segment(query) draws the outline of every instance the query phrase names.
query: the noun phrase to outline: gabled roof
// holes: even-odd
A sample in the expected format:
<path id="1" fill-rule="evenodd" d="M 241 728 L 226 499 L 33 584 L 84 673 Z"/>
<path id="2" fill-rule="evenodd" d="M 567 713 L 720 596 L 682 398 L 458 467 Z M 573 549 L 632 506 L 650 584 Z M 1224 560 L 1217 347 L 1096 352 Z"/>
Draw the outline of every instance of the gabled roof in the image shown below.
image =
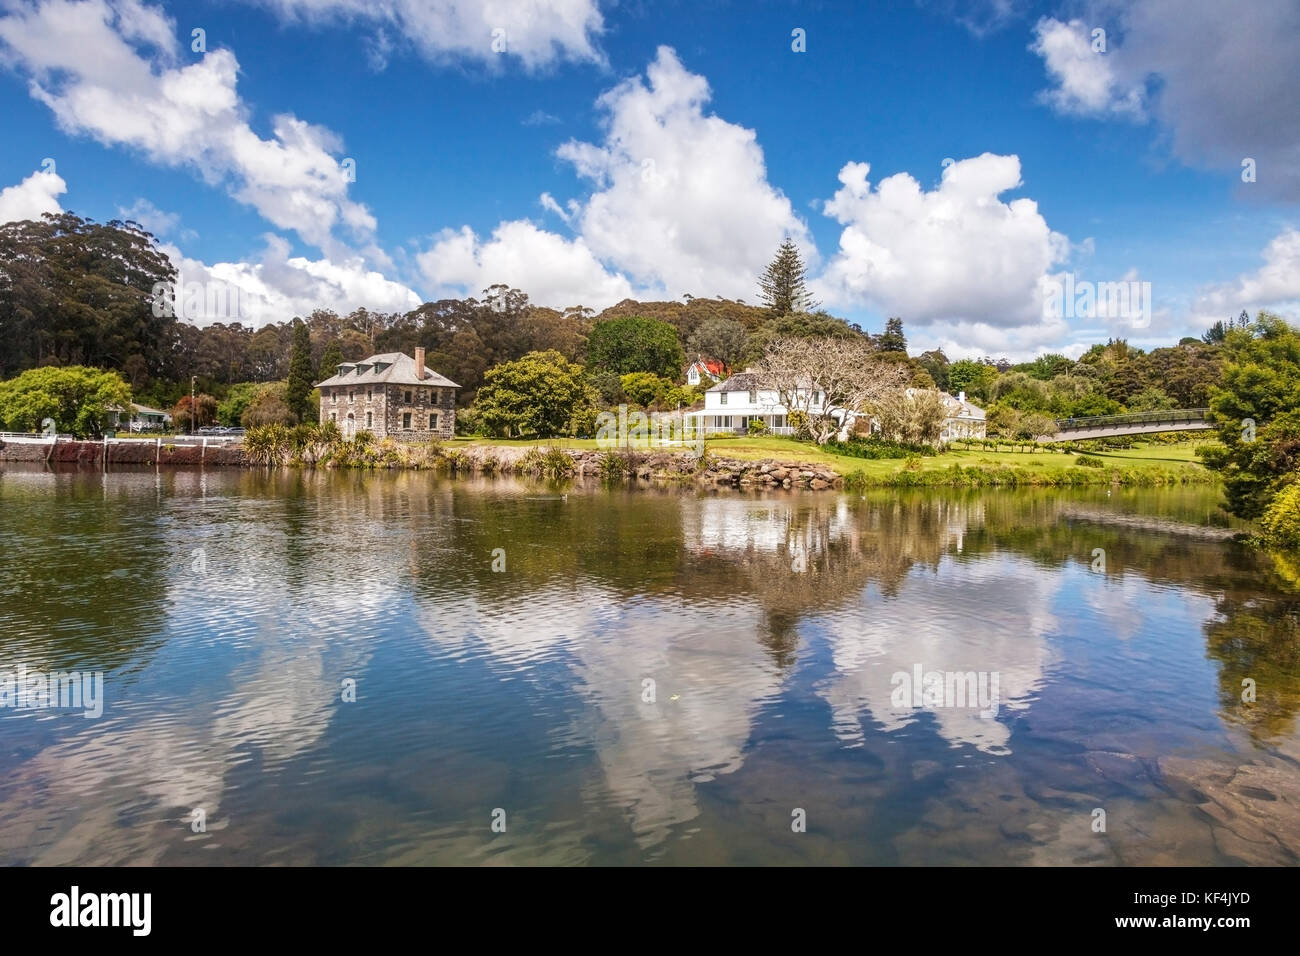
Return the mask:
<path id="1" fill-rule="evenodd" d="M 940 395 L 946 410 L 950 417 L 978 420 L 986 420 L 986 411 L 968 401 L 964 402 L 946 392 L 941 391 Z"/>
<path id="2" fill-rule="evenodd" d="M 378 384 L 417 385 L 460 388 L 460 386 L 426 367 L 424 379 L 417 378 L 414 358 L 399 352 L 373 355 L 359 362 L 344 362 L 339 365 L 337 374 L 319 383 L 314 387 L 371 385 Z"/>
<path id="3" fill-rule="evenodd" d="M 692 368 L 698 368 L 702 371 L 712 376 L 717 377 L 726 374 L 726 366 L 720 360 L 712 359 L 704 359 L 702 357 L 690 363 L 687 367 L 687 373 Z"/>

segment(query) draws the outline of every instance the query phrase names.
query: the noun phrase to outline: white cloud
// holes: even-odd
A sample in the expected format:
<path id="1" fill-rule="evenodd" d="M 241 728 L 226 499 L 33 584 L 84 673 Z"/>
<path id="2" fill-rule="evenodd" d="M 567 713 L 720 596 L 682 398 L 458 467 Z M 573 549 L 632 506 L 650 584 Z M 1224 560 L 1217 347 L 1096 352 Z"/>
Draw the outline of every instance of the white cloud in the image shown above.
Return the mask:
<path id="1" fill-rule="evenodd" d="M 1120 52 L 1111 49 L 1107 40 L 1105 52 L 1094 50 L 1090 26 L 1077 19 L 1065 23 L 1052 18 L 1042 18 L 1035 27 L 1035 41 L 1029 48 L 1044 59 L 1045 68 L 1057 85 L 1041 94 L 1042 99 L 1064 113 L 1091 115 L 1110 113 L 1139 118 L 1143 117 L 1143 87 L 1140 83 L 1130 85 L 1117 74 L 1115 64 Z"/>
<path id="2" fill-rule="evenodd" d="M 129 207 L 118 207 L 118 212 L 124 219 L 138 223 L 155 236 L 168 235 L 178 228 L 180 220 L 179 214 L 167 212 L 159 209 L 147 199 L 138 199 Z"/>
<path id="3" fill-rule="evenodd" d="M 303 239 L 328 251 L 340 248 L 332 230 L 341 225 L 366 238 L 377 225 L 366 207 L 347 198 L 348 180 L 336 156 L 343 148 L 336 134 L 287 114 L 273 117 L 273 138 L 263 139 L 247 124 L 248 109 L 236 92 L 238 64 L 232 52 L 218 48 L 187 64 L 175 38 L 175 24 L 160 10 L 132 0 L 89 0 L 83 3 L 47 0 L 34 6 L 17 8 L 0 19 L 0 50 L 8 64 L 29 75 L 31 95 L 51 108 L 60 126 L 70 132 L 90 135 L 104 144 L 136 149 L 159 165 L 192 168 L 209 184 L 224 183 L 236 199 L 250 205 L 275 226 L 296 231 Z"/>
<path id="4" fill-rule="evenodd" d="M 635 76 L 602 95 L 597 105 L 606 112 L 604 143 L 567 142 L 557 153 L 596 187 L 577 217 L 578 230 L 596 255 L 610 262 L 642 284 L 661 286 L 674 297 L 682 293 L 754 297 L 757 275 L 787 235 L 798 241 L 809 261 L 817 256 L 806 228 L 783 193 L 768 182 L 763 152 L 753 131 L 703 112 L 711 94 L 704 77 L 686 71 L 672 49 L 661 46 L 647 71 L 648 84 Z"/>
<path id="5" fill-rule="evenodd" d="M 467 229 L 443 234 L 421 263 L 428 280 L 443 288 L 460 287 L 473 293 L 494 282 L 507 282 L 526 290 L 540 304 L 563 306 L 579 302 L 598 308 L 631 294 L 675 298 L 684 293 L 754 298 L 757 276 L 786 235 L 795 239 L 811 263 L 816 259 L 815 247 L 787 197 L 768 182 L 763 154 L 753 131 L 703 112 L 710 95 L 706 79 L 686 71 L 672 50 L 661 46 L 644 79 L 635 76 L 598 98 L 606 134 L 600 144 L 569 141 L 557 151 L 594 190 L 584 199 L 561 203 L 547 192 L 539 201 L 574 229 L 576 238 L 567 239 L 523 222 L 503 222 L 485 243 Z M 557 263 L 564 263 L 573 274 L 557 274 Z"/>
<path id="6" fill-rule="evenodd" d="M 1242 275 L 1231 281 L 1207 287 L 1198 294 L 1192 309 L 1194 316 L 1204 325 L 1238 315 L 1243 308 L 1253 317 L 1261 308 L 1295 317 L 1300 315 L 1300 230 L 1292 227 L 1284 230 L 1270 241 L 1262 253 L 1264 265 L 1255 272 Z"/>
<path id="7" fill-rule="evenodd" d="M 38 219 L 46 213 L 59 213 L 63 211 L 56 197 L 67 191 L 66 182 L 52 170 L 41 170 L 32 173 L 18 184 L 7 187 L 0 192 L 0 223 Z"/>
<path id="8" fill-rule="evenodd" d="M 414 290 L 366 267 L 360 257 L 336 262 L 325 258 L 315 260 L 289 255 L 289 245 L 281 236 L 265 235 L 266 248 L 254 261 L 207 263 L 187 257 L 175 244 L 161 243 L 160 248 L 178 269 L 178 285 L 192 293 L 195 284 L 201 287 L 199 296 L 180 295 L 184 318 L 198 325 L 238 321 L 255 327 L 309 314 L 315 309 L 330 309 L 343 314 L 361 306 L 377 312 L 405 312 L 418 307 L 423 300 Z M 186 307 L 189 302 L 198 302 L 198 309 Z"/>
<path id="9" fill-rule="evenodd" d="M 540 229 L 526 220 L 502 222 L 487 241 L 480 240 L 467 226 L 459 230 L 444 230 L 430 248 L 416 257 L 421 271 L 436 288 L 432 298 L 466 294 L 476 295 L 493 283 L 504 283 L 527 292 L 533 302 L 560 308 L 580 304 L 598 309 L 638 294 L 627 278 L 610 272 L 598 261 L 581 237 L 573 240 Z"/>
<path id="10" fill-rule="evenodd" d="M 560 118 L 541 109 L 537 109 L 522 121 L 522 124 L 526 126 L 542 126 L 556 124 L 560 123 Z"/>
<path id="11" fill-rule="evenodd" d="M 1050 229 L 1033 200 L 1021 198 L 1003 202 L 999 194 L 1022 185 L 1019 157 L 986 154 L 945 167 L 940 185 L 929 192 L 905 172 L 888 177 L 872 188 L 869 163 L 849 162 L 838 175 L 842 185 L 823 210 L 844 225 L 839 250 L 813 285 L 814 291 L 832 304 L 870 304 L 887 314 L 896 314 L 919 326 L 941 322 L 1008 346 L 1009 329 L 1026 342 L 1059 333 L 1061 326 L 1042 319 L 1042 284 L 1053 264 L 1067 259 L 1070 249 L 1067 237 Z"/>
<path id="12" fill-rule="evenodd" d="M 376 38 L 371 41 L 371 65 L 383 69 L 396 36 L 405 37 L 426 59 L 440 63 L 455 59 L 476 59 L 490 65 L 507 56 L 517 57 L 530 70 L 564 60 L 600 63 L 605 61 L 595 42 L 605 27 L 596 0 L 259 0 L 285 20 L 318 24 L 338 22 L 350 24 L 371 22 L 377 26 Z"/>
<path id="13" fill-rule="evenodd" d="M 1293 0 L 1255 0 L 1246 6 L 1213 0 L 1135 0 L 1121 5 L 1104 0 L 1094 0 L 1087 6 L 1087 21 L 1040 20 L 1035 46 L 1055 84 L 1045 96 L 1061 110 L 1112 116 L 1134 110 L 1133 104 L 1142 101 L 1180 161 L 1219 170 L 1239 181 L 1243 159 L 1255 159 L 1258 180 L 1248 188 L 1293 201 L 1300 199 L 1300 115 L 1295 106 L 1300 83 L 1300 5 Z M 1106 54 L 1084 54 L 1079 44 L 1083 24 L 1111 24 Z"/>

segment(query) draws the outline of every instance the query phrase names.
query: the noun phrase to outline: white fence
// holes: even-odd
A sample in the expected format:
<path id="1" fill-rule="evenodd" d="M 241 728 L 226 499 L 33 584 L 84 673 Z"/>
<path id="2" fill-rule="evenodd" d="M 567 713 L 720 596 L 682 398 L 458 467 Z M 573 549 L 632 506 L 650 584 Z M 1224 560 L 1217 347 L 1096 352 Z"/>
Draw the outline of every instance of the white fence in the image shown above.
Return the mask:
<path id="1" fill-rule="evenodd" d="M 132 437 L 92 439 L 82 439 L 81 441 L 109 444 L 152 443 L 159 445 L 206 447 L 213 446 L 220 447 L 243 442 L 244 435 L 215 435 L 203 436 L 146 437 Z M 72 435 L 62 434 L 55 436 L 27 433 L 0 432 L 0 441 L 17 444 L 53 444 L 58 441 L 75 441 Z"/>

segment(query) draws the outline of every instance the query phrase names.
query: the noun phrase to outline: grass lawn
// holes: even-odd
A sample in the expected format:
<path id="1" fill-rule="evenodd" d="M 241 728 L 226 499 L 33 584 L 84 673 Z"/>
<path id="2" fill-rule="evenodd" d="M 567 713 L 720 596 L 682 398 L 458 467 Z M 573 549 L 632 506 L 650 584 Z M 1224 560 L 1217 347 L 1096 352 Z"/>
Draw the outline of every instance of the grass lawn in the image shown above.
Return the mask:
<path id="1" fill-rule="evenodd" d="M 742 459 L 781 459 L 828 466 L 844 476 L 859 470 L 872 477 L 882 477 L 900 471 L 902 460 L 869 460 L 833 454 L 813 444 L 786 438 L 737 436 L 733 437 L 710 437 L 707 443 L 709 455 Z M 958 450 L 921 458 L 921 470 L 946 469 L 953 465 L 1004 465 L 1044 471 L 1064 469 L 1075 464 L 1076 456 L 1044 451 L 1032 453 L 1003 451 L 995 452 L 982 450 Z M 1203 442 L 1189 442 L 1173 444 L 1143 444 L 1127 450 L 1086 453 L 1116 468 L 1155 467 L 1164 470 L 1187 468 L 1202 469 L 1194 450 Z M 447 444 L 451 447 L 475 445 L 518 446 L 536 445 L 589 450 L 597 449 L 596 439 L 508 440 L 457 437 Z M 681 449 L 666 446 L 665 451 Z"/>

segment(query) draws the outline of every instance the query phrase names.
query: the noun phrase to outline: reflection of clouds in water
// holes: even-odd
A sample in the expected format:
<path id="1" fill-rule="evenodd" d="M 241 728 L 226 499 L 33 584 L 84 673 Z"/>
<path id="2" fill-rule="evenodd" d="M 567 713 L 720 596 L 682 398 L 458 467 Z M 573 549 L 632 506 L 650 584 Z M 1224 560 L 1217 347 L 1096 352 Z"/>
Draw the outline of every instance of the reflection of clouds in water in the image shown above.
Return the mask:
<path id="1" fill-rule="evenodd" d="M 672 826 L 697 816 L 693 785 L 739 769 L 757 712 L 765 699 L 780 692 L 781 674 L 753 637 L 759 621 L 753 608 L 715 607 L 695 608 L 680 628 L 666 632 L 663 622 L 668 609 L 653 607 L 633 609 L 619 621 L 609 639 L 589 642 L 578 651 L 575 669 L 590 700 L 601 714 L 592 731 L 610 789 L 620 804 L 630 809 L 639 844 L 647 847 L 666 838 Z M 642 698 L 643 679 L 655 680 L 655 703 L 645 703 Z"/>
<path id="2" fill-rule="evenodd" d="M 861 744 L 865 738 L 863 709 L 889 733 L 907 726 L 923 713 L 932 718 L 937 732 L 952 744 L 969 744 L 987 753 L 1005 753 L 1011 729 L 999 720 L 980 717 L 977 708 L 900 709 L 893 706 L 891 677 L 899 670 L 910 674 L 917 663 L 927 671 L 999 673 L 1000 709 L 1024 709 L 1043 681 L 1049 654 L 1045 636 L 1056 626 L 1050 609 L 1057 584 L 1030 561 L 1005 555 L 975 561 L 944 561 L 937 573 L 915 571 L 905 580 L 897 600 L 877 604 L 866 615 L 831 615 L 826 620 L 835 672 L 817 691 L 831 707 L 834 733 L 845 743 Z M 928 609 L 924 618 L 914 615 L 919 603 Z"/>
<path id="3" fill-rule="evenodd" d="M 35 789 L 52 795 L 65 806 L 71 796 L 86 803 L 84 822 L 73 822 L 69 835 L 45 849 L 36 862 L 75 863 L 89 849 L 72 834 L 111 831 L 117 841 L 134 844 L 120 859 L 148 859 L 166 850 L 148 828 L 121 829 L 94 822 L 97 817 L 113 817 L 106 791 L 128 788 L 169 811 L 182 810 L 174 825 L 188 826 L 191 808 L 204 808 L 210 830 L 221 830 L 220 811 L 228 771 L 248 759 L 245 748 L 257 748 L 263 769 L 270 770 L 312 748 L 325 732 L 339 699 L 340 684 L 334 675 L 357 676 L 370 656 L 363 641 L 300 636 L 310 629 L 297 623 L 298 602 L 310 603 L 313 612 L 335 620 L 365 619 L 392 603 L 393 588 L 359 584 L 344 593 L 315 592 L 289 600 L 283 595 L 265 594 L 256 620 L 239 622 L 237 614 L 197 599 L 176 601 L 168 628 L 175 640 L 230 641 L 234 660 L 223 682 L 206 673 L 201 687 L 212 690 L 184 701 L 181 709 L 160 710 L 158 702 L 176 698 L 168 691 L 167 660 L 159 660 L 124 684 L 126 699 L 114 700 L 112 681 L 106 718 L 42 750 L 12 775 L 20 780 L 19 794 Z M 28 847 L 45 841 L 34 833 Z M 131 712 L 138 706 L 148 717 Z M 220 654 L 205 660 L 222 661 Z"/>
<path id="4" fill-rule="evenodd" d="M 1102 628 L 1102 635 L 1123 641 L 1130 640 L 1138 635 L 1151 612 L 1151 602 L 1156 594 L 1151 582 L 1130 571 L 1122 575 L 1101 575 L 1094 571 L 1075 571 L 1071 568 L 1067 575 L 1083 575 L 1083 581 L 1070 581 L 1078 586 L 1083 598 L 1083 604 L 1092 613 L 1089 626 Z"/>
<path id="5" fill-rule="evenodd" d="M 530 667 L 540 659 L 556 657 L 567 661 L 578 681 L 573 686 L 588 707 L 577 720 L 579 739 L 595 747 L 604 775 L 608 798 L 628 813 L 639 843 L 645 848 L 663 841 L 673 826 L 698 816 L 694 785 L 740 768 L 754 719 L 762 701 L 780 691 L 781 676 L 754 636 L 759 624 L 759 611 L 744 604 L 693 606 L 683 615 L 681 605 L 655 599 L 630 605 L 594 588 L 549 588 L 529 593 L 526 600 L 493 605 L 471 597 L 458 604 L 455 618 L 442 605 L 423 608 L 420 623 L 442 651 L 456 657 L 472 655 L 477 642 L 497 665 L 513 669 Z M 654 680 L 654 703 L 643 701 L 646 678 Z"/>

